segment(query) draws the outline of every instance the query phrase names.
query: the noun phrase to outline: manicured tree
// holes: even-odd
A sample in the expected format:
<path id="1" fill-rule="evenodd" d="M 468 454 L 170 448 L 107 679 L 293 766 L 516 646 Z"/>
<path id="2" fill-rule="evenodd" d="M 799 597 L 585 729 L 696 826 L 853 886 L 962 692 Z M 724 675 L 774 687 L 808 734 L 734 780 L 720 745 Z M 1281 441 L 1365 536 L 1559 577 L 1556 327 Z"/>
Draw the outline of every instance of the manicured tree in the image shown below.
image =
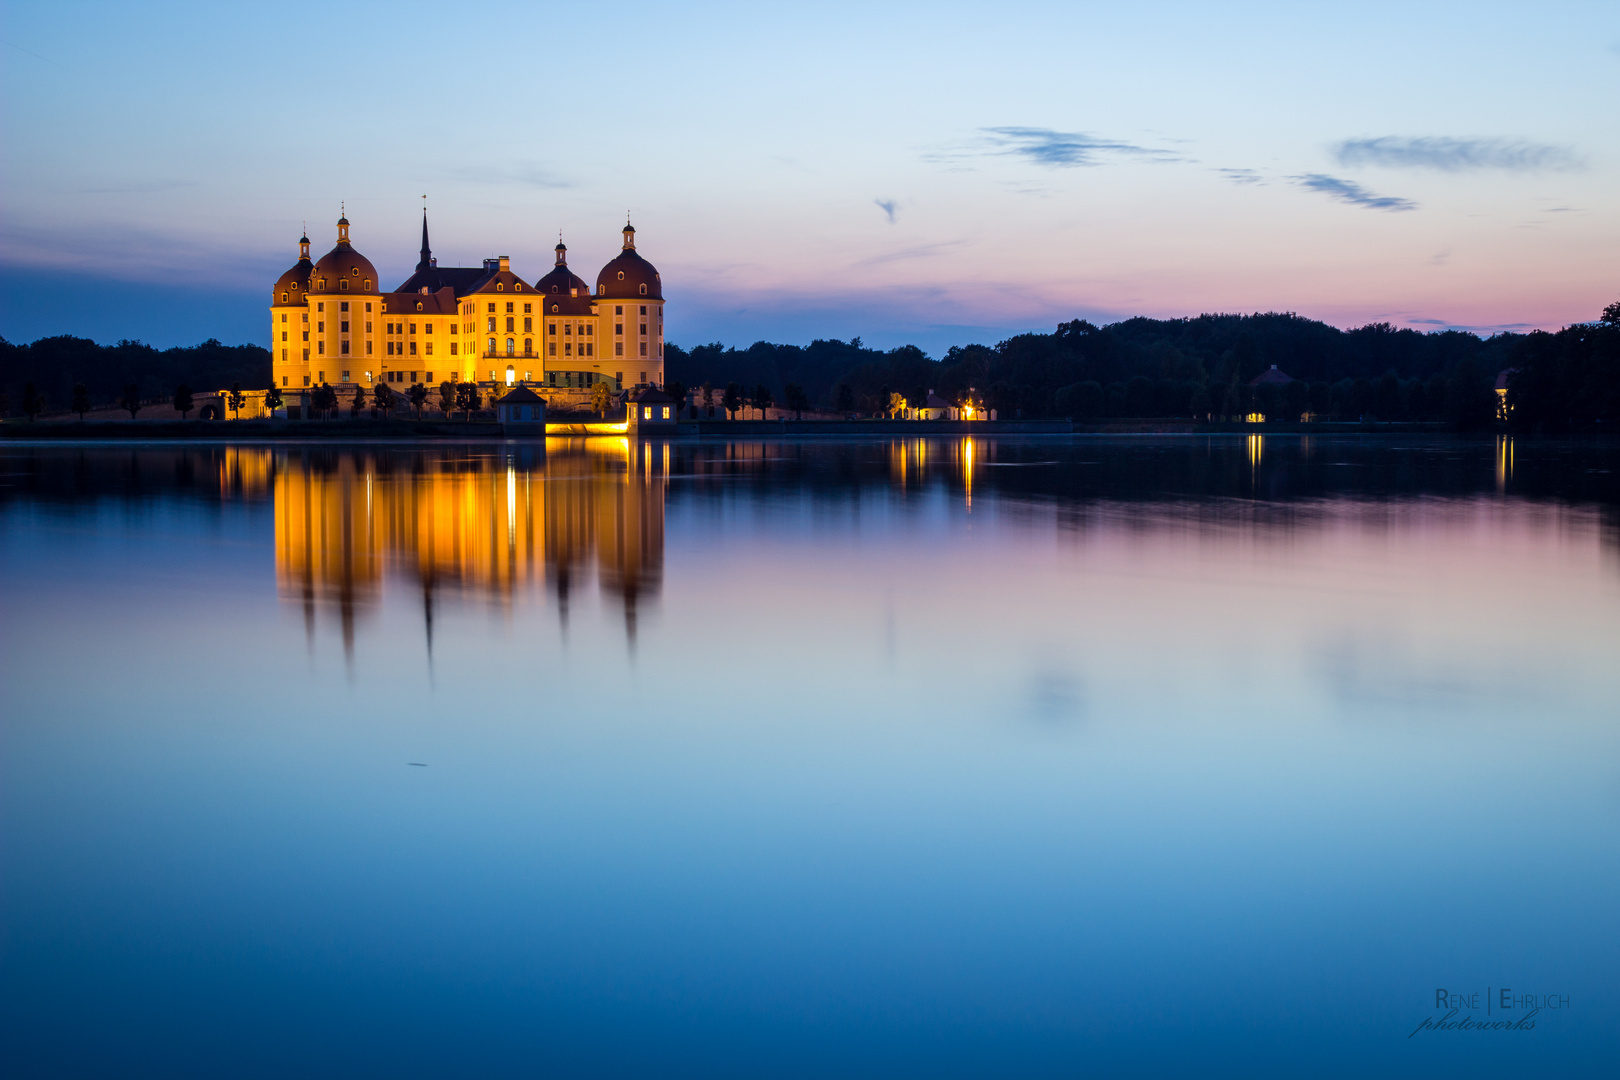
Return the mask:
<path id="1" fill-rule="evenodd" d="M 246 401 L 240 382 L 234 382 L 231 387 L 227 399 L 228 404 L 234 415 L 233 419 L 240 419 L 239 414 Z"/>
<path id="2" fill-rule="evenodd" d="M 846 417 L 854 409 L 855 401 L 853 390 L 848 384 L 841 384 L 837 387 L 836 396 L 836 405 L 838 412 Z"/>
<path id="3" fill-rule="evenodd" d="M 784 388 L 784 401 L 785 407 L 794 411 L 796 420 L 802 420 L 802 411 L 809 406 L 808 398 L 802 387 L 796 383 L 788 383 Z"/>
<path id="4" fill-rule="evenodd" d="M 176 389 L 172 402 L 173 408 L 181 414 L 183 419 L 187 418 L 190 411 L 195 407 L 193 394 L 188 384 L 182 383 Z"/>
<path id="5" fill-rule="evenodd" d="M 447 420 L 456 405 L 456 392 L 455 385 L 450 382 L 446 381 L 441 383 L 438 389 L 441 408 Z"/>
<path id="6" fill-rule="evenodd" d="M 735 419 L 735 414 L 743 405 L 743 396 L 741 390 L 735 382 L 728 382 L 721 400 L 722 408 L 728 413 L 728 419 Z"/>
<path id="7" fill-rule="evenodd" d="M 317 390 L 314 396 L 316 407 L 320 409 L 323 419 L 331 419 L 330 414 L 336 411 L 340 405 L 336 389 L 324 383 Z"/>
<path id="8" fill-rule="evenodd" d="M 29 381 L 24 384 L 22 404 L 23 411 L 31 422 L 44 410 L 45 404 L 44 397 L 33 382 Z"/>
<path id="9" fill-rule="evenodd" d="M 72 389 L 71 407 L 80 417 L 82 423 L 84 419 L 84 415 L 89 409 L 90 405 L 88 388 L 82 384 L 75 384 Z"/>
<path id="10" fill-rule="evenodd" d="M 456 405 L 466 412 L 465 419 L 470 422 L 471 412 L 481 408 L 481 395 L 475 382 L 458 383 Z"/>
<path id="11" fill-rule="evenodd" d="M 701 385 L 703 403 L 706 411 L 706 418 L 712 418 L 714 403 L 714 388 L 711 382 L 706 381 Z"/>
<path id="12" fill-rule="evenodd" d="M 415 408 L 418 420 L 422 419 L 422 410 L 428 400 L 428 391 L 425 385 L 418 383 L 413 383 L 406 394 L 411 405 Z"/>
<path id="13" fill-rule="evenodd" d="M 606 382 L 598 382 L 593 385 L 591 397 L 592 410 L 597 414 L 604 417 L 611 402 L 612 393 Z"/>
<path id="14" fill-rule="evenodd" d="M 773 403 L 772 393 L 767 385 L 761 383 L 756 386 L 752 396 L 753 404 L 759 411 L 761 420 L 766 419 L 766 413 Z"/>
<path id="15" fill-rule="evenodd" d="M 366 403 L 366 395 L 362 387 L 356 385 L 351 402 L 351 419 L 358 419 L 358 418 Z"/>
<path id="16" fill-rule="evenodd" d="M 374 386 L 373 397 L 374 407 L 382 417 L 386 417 L 391 407 L 393 394 L 386 383 L 379 382 Z"/>
<path id="17" fill-rule="evenodd" d="M 273 385 L 267 390 L 264 404 L 267 414 L 273 417 L 275 410 L 284 406 L 284 401 L 279 389 Z"/>
<path id="18" fill-rule="evenodd" d="M 885 384 L 880 388 L 879 395 L 879 400 L 884 411 L 884 418 L 892 418 L 894 413 L 893 399 L 894 397 L 889 386 Z"/>

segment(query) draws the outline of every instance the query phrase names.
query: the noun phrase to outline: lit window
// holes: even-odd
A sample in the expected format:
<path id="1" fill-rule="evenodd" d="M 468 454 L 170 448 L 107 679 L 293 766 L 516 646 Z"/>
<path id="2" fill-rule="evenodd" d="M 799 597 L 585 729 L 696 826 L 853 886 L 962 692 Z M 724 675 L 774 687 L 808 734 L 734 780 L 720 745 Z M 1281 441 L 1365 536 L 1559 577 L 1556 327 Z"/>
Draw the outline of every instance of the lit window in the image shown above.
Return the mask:
<path id="1" fill-rule="evenodd" d="M 515 355 L 515 342 L 513 338 L 506 338 L 506 351 L 507 355 Z"/>

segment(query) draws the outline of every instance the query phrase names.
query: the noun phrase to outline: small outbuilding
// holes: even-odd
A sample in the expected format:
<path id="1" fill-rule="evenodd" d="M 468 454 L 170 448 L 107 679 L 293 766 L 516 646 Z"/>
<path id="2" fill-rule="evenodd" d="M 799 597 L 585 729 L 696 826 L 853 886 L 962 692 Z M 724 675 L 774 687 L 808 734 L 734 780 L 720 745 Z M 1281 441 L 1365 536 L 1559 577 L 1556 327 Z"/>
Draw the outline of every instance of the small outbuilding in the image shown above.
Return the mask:
<path id="1" fill-rule="evenodd" d="M 633 388 L 626 396 L 626 421 L 630 432 L 647 431 L 674 431 L 678 420 L 678 403 L 675 398 L 655 386 Z"/>
<path id="2" fill-rule="evenodd" d="M 1249 381 L 1249 386 L 1274 385 L 1281 386 L 1297 381 L 1285 372 L 1279 369 L 1277 365 L 1271 364 L 1269 369 Z"/>
<path id="3" fill-rule="evenodd" d="M 547 400 L 526 386 L 519 386 L 497 399 L 494 403 L 498 420 L 507 434 L 531 433 L 545 434 Z"/>

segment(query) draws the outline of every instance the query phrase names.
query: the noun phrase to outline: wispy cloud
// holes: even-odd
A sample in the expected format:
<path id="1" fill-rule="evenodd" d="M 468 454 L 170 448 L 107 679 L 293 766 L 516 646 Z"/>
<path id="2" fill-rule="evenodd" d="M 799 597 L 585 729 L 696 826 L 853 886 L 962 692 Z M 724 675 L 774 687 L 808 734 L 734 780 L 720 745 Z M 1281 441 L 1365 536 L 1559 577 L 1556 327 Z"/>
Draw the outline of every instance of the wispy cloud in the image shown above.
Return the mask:
<path id="1" fill-rule="evenodd" d="M 1080 132 L 1068 132 L 1047 128 L 1012 126 L 979 128 L 979 136 L 967 144 L 928 153 L 924 159 L 940 163 L 952 163 L 968 157 L 1006 156 L 1019 158 L 1040 166 L 1050 168 L 1092 167 L 1123 158 L 1145 161 L 1165 162 L 1182 160 L 1172 152 Z"/>
<path id="2" fill-rule="evenodd" d="M 1342 165 L 1426 169 L 1449 172 L 1489 170 L 1519 171 L 1564 171 L 1581 168 L 1581 161 L 1569 147 L 1497 138 L 1402 137 L 1385 136 L 1344 140 L 1334 147 L 1335 158 Z"/>
<path id="3" fill-rule="evenodd" d="M 882 254 L 859 260 L 854 266 L 869 266 L 904 260 L 932 258 L 947 254 L 965 244 L 967 240 L 954 240 L 916 246 Z"/>
<path id="4" fill-rule="evenodd" d="M 1231 182 L 1242 185 L 1259 184 L 1264 182 L 1256 170 L 1244 168 L 1219 168 L 1215 171 Z"/>
<path id="5" fill-rule="evenodd" d="M 874 200 L 875 205 L 882 209 L 891 225 L 896 223 L 897 217 L 898 204 L 895 200 L 889 199 L 878 198 Z"/>
<path id="6" fill-rule="evenodd" d="M 1305 188 L 1325 194 L 1339 201 L 1368 208 L 1395 212 L 1414 210 L 1418 207 L 1417 203 L 1404 198 L 1376 195 L 1354 182 L 1323 174 L 1312 173 L 1291 178 Z"/>

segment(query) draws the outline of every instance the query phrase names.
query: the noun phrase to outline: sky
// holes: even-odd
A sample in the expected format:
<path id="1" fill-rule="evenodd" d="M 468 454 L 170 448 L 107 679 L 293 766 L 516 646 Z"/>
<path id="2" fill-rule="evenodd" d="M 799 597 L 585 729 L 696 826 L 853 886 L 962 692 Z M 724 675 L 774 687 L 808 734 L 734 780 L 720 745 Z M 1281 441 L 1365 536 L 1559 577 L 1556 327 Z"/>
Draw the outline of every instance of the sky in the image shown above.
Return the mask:
<path id="1" fill-rule="evenodd" d="M 161 3 L 6 2 L 0 13 L 0 334 L 15 342 L 61 333 L 171 345 L 209 339 L 268 344 L 270 284 L 294 261 L 306 222 L 316 256 L 331 248 L 341 207 L 353 224 L 353 240 L 392 287 L 415 266 L 424 200 L 440 265 L 471 265 L 502 254 L 530 281 L 547 272 L 559 232 L 587 281 L 617 252 L 627 212 L 665 284 L 669 340 L 681 345 L 858 337 L 881 348 L 914 342 L 930 353 L 1073 320 L 1284 310 L 1347 327 L 1380 320 L 1421 329 L 1520 330 L 1590 320 L 1620 292 L 1620 5 L 1609 3 L 1334 4 L 836 3 L 246 5 Z"/>

